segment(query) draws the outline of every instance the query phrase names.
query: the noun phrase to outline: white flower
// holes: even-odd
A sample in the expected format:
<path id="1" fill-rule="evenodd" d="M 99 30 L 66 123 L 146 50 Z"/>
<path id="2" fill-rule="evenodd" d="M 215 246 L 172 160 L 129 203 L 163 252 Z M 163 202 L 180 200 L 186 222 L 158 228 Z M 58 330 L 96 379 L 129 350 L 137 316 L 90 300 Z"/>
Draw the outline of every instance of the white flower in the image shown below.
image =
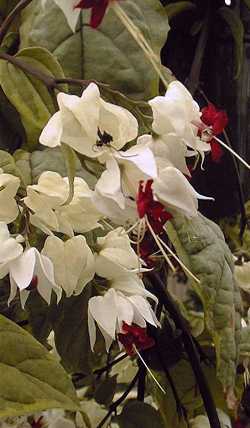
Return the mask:
<path id="1" fill-rule="evenodd" d="M 110 232 L 104 237 L 99 237 L 97 240 L 97 245 L 99 250 L 97 254 L 95 254 L 95 265 L 96 273 L 100 276 L 108 279 L 119 278 L 124 274 L 138 270 L 139 262 L 137 255 L 131 246 L 129 238 L 123 228 L 120 227 Z"/>
<path id="2" fill-rule="evenodd" d="M 96 339 L 96 322 L 104 337 L 107 351 L 108 351 L 112 343 L 116 338 L 117 333 L 122 332 L 122 326 L 124 322 L 129 325 L 134 324 L 138 325 L 140 327 L 145 328 L 147 322 L 156 327 L 158 326 L 158 322 L 153 310 L 146 298 L 140 295 L 126 295 L 111 288 L 102 296 L 93 297 L 89 300 L 88 313 L 88 322 L 91 348 L 93 351 Z"/>
<path id="3" fill-rule="evenodd" d="M 22 307 L 24 306 L 32 288 L 36 288 L 39 293 L 45 301 L 49 304 L 51 299 L 52 290 L 56 293 L 58 302 L 60 300 L 62 292 L 61 288 L 55 283 L 54 276 L 54 270 L 52 261 L 48 257 L 41 255 L 37 249 L 33 247 L 31 247 L 18 257 L 8 263 L 8 267 L 10 280 L 11 289 L 8 304 L 13 300 L 18 288 L 20 291 L 20 295 Z"/>
<path id="4" fill-rule="evenodd" d="M 113 223 L 121 225 L 128 224 L 133 224 L 137 219 L 136 203 L 124 195 L 122 191 L 121 172 L 119 167 L 115 159 L 111 158 L 106 163 L 107 169 L 102 174 L 95 187 L 93 198 L 93 203 L 98 211 L 104 216 L 112 220 Z"/>
<path id="5" fill-rule="evenodd" d="M 50 147 L 54 147 L 64 143 L 70 146 L 78 152 L 92 158 L 100 156 L 106 151 L 119 150 L 128 142 L 136 138 L 138 133 L 138 123 L 134 116 L 127 110 L 121 107 L 108 103 L 101 99 L 99 90 L 96 84 L 92 83 L 83 91 L 81 98 L 75 95 L 70 95 L 63 93 L 59 93 L 57 98 L 60 110 L 53 115 L 44 129 L 40 137 L 40 143 Z"/>
<path id="6" fill-rule="evenodd" d="M 80 15 L 80 9 L 75 9 L 75 7 L 79 2 L 79 0 L 54 0 L 54 1 L 64 14 L 67 20 L 68 24 L 73 32 L 74 32 Z M 42 0 L 42 6 L 46 8 L 46 3 L 50 0 Z"/>
<path id="7" fill-rule="evenodd" d="M 173 166 L 181 171 L 184 175 L 190 176 L 190 173 L 187 167 L 186 162 L 186 158 L 189 152 L 188 152 L 187 147 L 183 142 L 181 138 L 174 134 L 169 133 L 164 135 L 158 136 L 144 135 L 138 138 L 138 143 L 144 147 L 149 147 L 153 153 L 155 157 L 156 165 L 157 163 L 158 172 L 164 168 L 168 166 Z"/>
<path id="8" fill-rule="evenodd" d="M 172 81 L 169 85 L 165 96 L 158 96 L 148 102 L 153 110 L 153 119 L 152 129 L 159 135 L 174 134 L 180 138 L 187 146 L 199 151 L 206 151 L 211 149 L 208 144 L 201 141 L 198 135 L 198 129 L 197 124 L 200 123 L 200 119 L 201 113 L 198 105 L 194 100 L 188 90 L 178 81 Z"/>
<path id="9" fill-rule="evenodd" d="M 188 217 L 192 217 L 197 215 L 198 206 L 198 202 L 197 198 L 204 199 L 213 200 L 213 198 L 206 197 L 201 195 L 197 193 L 188 181 L 179 170 L 173 167 L 165 167 L 160 173 L 157 179 L 153 182 L 152 186 L 153 192 L 159 202 L 160 202 L 168 209 L 176 211 L 182 213 Z"/>
<path id="10" fill-rule="evenodd" d="M 153 179 L 157 177 L 157 166 L 155 157 L 150 146 L 150 148 L 141 144 L 137 144 L 128 150 L 124 152 L 118 152 L 114 154 L 115 159 L 118 161 L 121 172 L 121 186 L 123 194 L 135 198 L 137 193 L 140 180 L 145 181 L 152 178 Z"/>
<path id="11" fill-rule="evenodd" d="M 69 236 L 73 236 L 74 232 L 83 233 L 99 227 L 98 221 L 102 216 L 96 209 L 93 203 L 93 191 L 90 190 L 86 182 L 81 177 L 76 177 L 74 181 L 74 196 L 70 204 L 64 205 L 68 197 L 69 191 L 68 177 L 62 177 L 57 173 L 48 171 L 41 174 L 37 185 L 33 185 L 27 186 L 27 195 L 24 199 L 26 206 L 30 208 L 33 213 L 30 217 L 30 220 L 33 225 L 42 229 L 45 233 L 49 234 L 53 231 L 61 232 Z"/>
<path id="12" fill-rule="evenodd" d="M 16 204 L 15 198 L 17 191 L 20 185 L 20 179 L 17 177 L 10 174 L 3 173 L 0 168 L 0 222 L 9 223 L 13 222 L 17 217 L 19 212 L 17 202 Z"/>
<path id="13" fill-rule="evenodd" d="M 3 223 L 0 223 L 0 279 L 4 278 L 8 273 L 9 271 L 9 263 L 10 263 L 21 255 L 23 251 L 23 247 L 22 246 L 19 242 L 19 236 L 15 239 L 11 237 L 10 236 L 7 225 Z"/>
<path id="14" fill-rule="evenodd" d="M 94 261 L 94 257 L 88 245 L 84 236 L 79 235 L 64 242 L 57 237 L 51 236 L 46 239 L 42 254 L 48 257 L 53 263 L 54 267 L 55 281 L 65 292 L 67 297 L 69 297 L 73 294 L 77 295 L 81 293 L 87 283 L 88 283 L 93 279 L 95 272 Z"/>

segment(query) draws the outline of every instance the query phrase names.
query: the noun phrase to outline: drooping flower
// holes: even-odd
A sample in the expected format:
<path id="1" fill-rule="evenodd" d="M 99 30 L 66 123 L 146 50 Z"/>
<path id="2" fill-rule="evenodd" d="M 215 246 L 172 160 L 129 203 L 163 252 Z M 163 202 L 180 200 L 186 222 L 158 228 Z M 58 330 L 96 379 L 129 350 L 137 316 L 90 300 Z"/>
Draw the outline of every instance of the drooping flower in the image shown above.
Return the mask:
<path id="1" fill-rule="evenodd" d="M 197 193 L 194 189 L 189 182 L 179 170 L 173 167 L 167 167 L 160 171 L 159 175 L 154 181 L 152 185 L 153 193 L 157 200 L 167 207 L 167 209 L 174 213 L 174 212 L 178 212 L 188 217 L 192 217 L 197 215 L 198 205 L 198 199 L 213 200 L 213 198 L 204 196 Z"/>
<path id="2" fill-rule="evenodd" d="M 157 234 L 161 232 L 163 227 L 167 220 L 171 219 L 172 215 L 166 211 L 165 207 L 160 202 L 155 200 L 153 194 L 152 188 L 153 180 L 148 180 L 144 187 L 142 182 L 140 182 L 137 197 L 137 209 L 139 217 L 142 218 L 146 215 L 153 229 Z"/>
<path id="3" fill-rule="evenodd" d="M 161 136 L 169 134 L 173 134 L 179 138 L 184 144 L 198 152 L 207 151 L 208 149 L 207 145 L 203 142 L 202 142 L 198 136 L 198 129 L 196 124 L 200 122 L 200 118 L 201 114 L 199 106 L 194 100 L 188 90 L 178 81 L 172 81 L 169 85 L 165 96 L 158 96 L 148 102 L 153 110 L 153 119 L 152 127 L 155 133 Z"/>
<path id="4" fill-rule="evenodd" d="M 117 339 L 117 335 L 123 333 L 123 327 L 125 322 L 128 325 L 135 325 L 142 328 L 146 328 L 147 323 L 148 323 L 156 327 L 158 326 L 158 322 L 153 310 L 146 298 L 141 295 L 126 295 L 123 293 L 110 288 L 103 296 L 92 297 L 89 301 L 88 312 L 88 320 L 89 330 L 91 349 L 94 349 L 96 338 L 96 323 L 104 337 L 107 351 L 108 351 L 113 341 Z"/>
<path id="5" fill-rule="evenodd" d="M 103 19 L 107 9 L 110 2 L 110 0 L 80 0 L 75 7 L 75 8 L 86 9 L 91 9 L 91 11 L 90 26 L 93 28 L 97 28 L 101 23 Z"/>
<path id="6" fill-rule="evenodd" d="M 223 154 L 223 151 L 220 144 L 212 137 L 217 136 L 223 132 L 228 123 L 228 117 L 226 112 L 218 109 L 210 102 L 207 107 L 205 107 L 201 110 L 202 114 L 201 116 L 201 120 L 207 127 L 201 127 L 201 138 L 208 142 L 211 147 L 211 157 L 214 162 L 219 162 Z"/>
<path id="7" fill-rule="evenodd" d="M 0 221 L 8 224 L 14 221 L 18 215 L 19 211 L 15 198 L 17 191 L 20 185 L 20 179 L 17 177 L 10 174 L 3 173 L 3 169 L 0 169 Z"/>
<path id="8" fill-rule="evenodd" d="M 125 231 L 122 227 L 119 227 L 110 232 L 104 237 L 98 237 L 97 242 L 98 251 L 95 255 L 95 265 L 96 273 L 100 276 L 109 279 L 118 278 L 120 279 L 126 274 L 137 271 L 139 262 L 137 255 L 131 246 L 129 238 Z"/>
<path id="9" fill-rule="evenodd" d="M 147 329 L 140 327 L 136 325 L 129 325 L 124 322 L 122 326 L 122 332 L 118 334 L 118 340 L 123 346 L 126 352 L 130 356 L 136 355 L 136 351 L 144 350 L 154 347 L 155 343 L 154 339 L 147 334 Z"/>
<path id="10" fill-rule="evenodd" d="M 80 294 L 86 285 L 93 279 L 95 272 L 94 261 L 94 257 L 88 245 L 84 236 L 78 235 L 64 242 L 57 237 L 53 236 L 48 237 L 45 242 L 44 247 L 42 251 L 42 255 L 47 256 L 52 261 L 54 268 L 55 281 L 65 292 L 67 297 Z"/>
<path id="11" fill-rule="evenodd" d="M 9 270 L 9 264 L 20 256 L 23 252 L 23 248 L 20 242 L 21 241 L 20 236 L 16 238 L 11 237 L 7 225 L 4 223 L 0 223 L 0 279 L 4 278 L 8 274 Z"/>
<path id="12" fill-rule="evenodd" d="M 8 304 L 13 300 L 18 288 L 20 291 L 20 295 L 22 307 L 24 306 L 31 291 L 35 288 L 44 300 L 49 304 L 51 300 L 52 290 L 56 293 L 58 302 L 61 298 L 62 292 L 61 288 L 55 283 L 53 263 L 49 258 L 39 253 L 39 252 L 34 246 L 23 252 L 20 256 L 14 259 L 8 263 L 8 267 L 11 289 Z"/>
<path id="13" fill-rule="evenodd" d="M 63 143 L 68 145 L 78 152 L 92 158 L 101 156 L 106 152 L 119 150 L 128 142 L 136 138 L 138 133 L 138 124 L 136 118 L 126 109 L 104 101 L 100 96 L 99 90 L 97 84 L 91 83 L 83 92 L 81 97 L 76 96 L 63 93 L 59 93 L 57 97 L 60 110 L 53 115 L 45 127 L 40 137 L 40 143 L 50 147 L 55 147 Z"/>

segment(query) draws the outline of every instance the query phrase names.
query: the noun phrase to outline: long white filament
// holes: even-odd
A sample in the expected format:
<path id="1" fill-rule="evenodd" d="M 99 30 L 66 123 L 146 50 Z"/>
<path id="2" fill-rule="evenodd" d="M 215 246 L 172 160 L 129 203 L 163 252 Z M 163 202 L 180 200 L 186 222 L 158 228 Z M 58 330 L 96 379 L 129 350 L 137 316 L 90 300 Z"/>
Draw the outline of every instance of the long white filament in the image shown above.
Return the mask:
<path id="1" fill-rule="evenodd" d="M 140 354 L 135 345 L 133 345 L 133 348 L 139 358 L 147 370 L 150 375 L 161 391 L 165 394 L 166 394 L 166 392 L 165 390 L 158 381 L 154 375 L 151 370 L 148 366 L 143 358 Z"/>
<path id="2" fill-rule="evenodd" d="M 176 269 L 169 258 L 159 240 L 157 235 L 155 233 L 147 218 L 148 217 L 144 217 L 146 218 L 146 223 L 157 245 L 161 251 L 165 259 L 172 270 L 174 272 L 176 272 Z"/>
<path id="3" fill-rule="evenodd" d="M 159 237 L 158 238 L 161 243 L 167 250 L 172 256 L 180 265 L 183 269 L 184 270 L 185 270 L 187 274 L 199 284 L 200 284 L 201 281 L 189 270 L 186 266 L 178 257 L 164 241 Z"/>
<path id="4" fill-rule="evenodd" d="M 250 170 L 250 165 L 236 152 L 224 142 L 215 136 L 213 136 L 213 140 L 214 139 L 221 145 L 225 148 L 239 160 L 244 166 Z"/>
<path id="5" fill-rule="evenodd" d="M 162 66 L 158 58 L 140 30 L 136 26 L 126 13 L 118 3 L 119 2 L 113 2 L 112 5 L 114 11 L 126 28 L 130 33 L 134 39 L 141 48 L 148 59 L 159 76 L 167 89 L 168 83 L 161 70 Z"/>

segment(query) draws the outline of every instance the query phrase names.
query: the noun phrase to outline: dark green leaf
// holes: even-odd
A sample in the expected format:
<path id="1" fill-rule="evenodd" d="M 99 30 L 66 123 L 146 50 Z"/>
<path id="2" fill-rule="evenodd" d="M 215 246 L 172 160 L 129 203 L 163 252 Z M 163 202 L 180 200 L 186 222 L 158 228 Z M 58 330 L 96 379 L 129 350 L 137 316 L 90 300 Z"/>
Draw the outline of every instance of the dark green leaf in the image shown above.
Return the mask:
<path id="1" fill-rule="evenodd" d="M 243 58 L 244 36 L 244 27 L 239 15 L 236 11 L 231 9 L 227 7 L 221 7 L 219 10 L 220 15 L 226 22 L 230 28 L 235 44 L 235 79 L 239 78 L 241 70 Z"/>
<path id="2" fill-rule="evenodd" d="M 110 405 L 113 399 L 114 395 L 116 391 L 117 383 L 117 375 L 114 376 L 110 377 L 109 377 L 100 383 L 95 390 L 94 397 L 97 403 L 107 406 Z"/>
<path id="3" fill-rule="evenodd" d="M 55 111 L 55 106 L 51 94 L 46 87 L 44 83 L 5 60 L 0 60 L 0 83 L 6 96 L 16 109 L 20 115 L 21 120 L 26 132 L 27 142 L 32 149 L 37 145 L 41 131 L 51 116 Z M 64 77 L 61 67 L 51 53 L 43 48 L 35 47 L 22 50 L 15 56 L 27 65 L 47 75 L 52 76 Z"/>
<path id="4" fill-rule="evenodd" d="M 65 298 L 60 302 L 58 306 L 55 305 L 53 309 L 53 314 L 51 314 L 53 328 L 55 335 L 55 344 L 58 352 L 62 359 L 62 363 L 68 371 L 72 373 L 74 372 L 88 374 L 91 372 L 93 357 L 90 347 L 87 316 L 88 305 L 88 301 L 92 294 L 92 284 L 88 284 L 80 295 L 75 297 Z"/>
<path id="5" fill-rule="evenodd" d="M 121 414 L 116 418 L 118 423 L 121 428 L 153 428 L 151 427 L 158 428 L 164 428 L 164 423 L 161 417 L 159 412 L 153 407 L 148 404 L 133 400 L 135 401 L 129 401 L 124 407 Z"/>
<path id="6" fill-rule="evenodd" d="M 196 6 L 193 2 L 189 1 L 178 1 L 175 3 L 171 3 L 166 5 L 165 8 L 167 12 L 168 18 L 170 20 L 179 14 L 186 11 L 190 10 L 194 10 L 196 7 Z"/>

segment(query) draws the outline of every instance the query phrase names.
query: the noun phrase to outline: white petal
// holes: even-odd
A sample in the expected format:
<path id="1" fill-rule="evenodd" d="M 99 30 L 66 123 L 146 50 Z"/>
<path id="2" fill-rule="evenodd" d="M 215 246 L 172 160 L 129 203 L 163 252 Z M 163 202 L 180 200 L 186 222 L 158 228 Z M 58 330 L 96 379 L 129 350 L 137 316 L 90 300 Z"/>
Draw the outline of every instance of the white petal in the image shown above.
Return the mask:
<path id="1" fill-rule="evenodd" d="M 106 293 L 103 297 L 101 296 L 93 297 L 89 300 L 89 304 L 88 309 L 91 315 L 98 325 L 111 339 L 115 340 L 116 327 L 117 317 L 116 298 L 116 294 L 114 290 L 110 289 Z"/>
<path id="2" fill-rule="evenodd" d="M 40 144 L 50 147 L 55 147 L 60 145 L 61 144 L 62 132 L 63 131 L 62 127 L 61 112 L 58 111 L 51 117 L 41 133 L 39 140 Z"/>
<path id="3" fill-rule="evenodd" d="M 128 142 L 136 138 L 138 134 L 138 124 L 136 118 L 126 109 L 116 105 L 101 100 L 100 121 L 100 128 L 102 132 L 104 131 L 111 135 L 113 139 L 112 146 L 119 150 Z"/>
<path id="4" fill-rule="evenodd" d="M 116 301 L 118 318 L 119 330 L 120 332 L 122 329 L 122 325 L 124 321 L 127 325 L 131 325 L 133 321 L 134 315 L 134 311 L 133 306 L 129 300 L 124 297 L 121 293 L 120 293 L 116 295 Z"/>
<path id="5" fill-rule="evenodd" d="M 90 340 L 90 344 L 92 352 L 94 351 L 94 347 L 96 340 L 96 328 L 95 321 L 89 309 L 88 311 L 88 328 Z"/>
<path id="6" fill-rule="evenodd" d="M 34 248 L 30 248 L 24 252 L 21 256 L 14 260 L 9 263 L 10 274 L 20 290 L 27 288 L 30 284 L 34 274 L 34 270 L 36 259 L 36 253 Z"/>
<path id="7" fill-rule="evenodd" d="M 77 2 L 74 0 L 54 0 L 55 2 L 58 6 L 63 12 L 72 31 L 74 32 L 76 27 L 81 10 L 79 9 L 74 9 L 74 5 L 75 6 Z"/>
<path id="8" fill-rule="evenodd" d="M 161 203 L 165 205 L 166 209 L 174 209 L 190 217 L 197 215 L 198 203 L 196 195 L 194 189 L 180 171 L 173 167 L 167 167 L 161 171 L 159 177 L 154 181 L 152 186 L 154 194 Z"/>
<path id="9" fill-rule="evenodd" d="M 156 327 L 158 326 L 158 322 L 156 317 L 150 305 L 147 301 L 146 299 L 141 296 L 131 296 L 126 298 L 133 304 L 135 311 L 136 311 L 150 324 L 155 326 Z"/>
<path id="10" fill-rule="evenodd" d="M 121 190 L 121 181 L 120 170 L 118 164 L 114 158 L 110 158 L 106 163 L 107 168 L 102 174 L 96 185 L 97 192 L 107 198 L 114 200 L 122 210 L 125 208 L 125 199 L 123 194 Z"/>

